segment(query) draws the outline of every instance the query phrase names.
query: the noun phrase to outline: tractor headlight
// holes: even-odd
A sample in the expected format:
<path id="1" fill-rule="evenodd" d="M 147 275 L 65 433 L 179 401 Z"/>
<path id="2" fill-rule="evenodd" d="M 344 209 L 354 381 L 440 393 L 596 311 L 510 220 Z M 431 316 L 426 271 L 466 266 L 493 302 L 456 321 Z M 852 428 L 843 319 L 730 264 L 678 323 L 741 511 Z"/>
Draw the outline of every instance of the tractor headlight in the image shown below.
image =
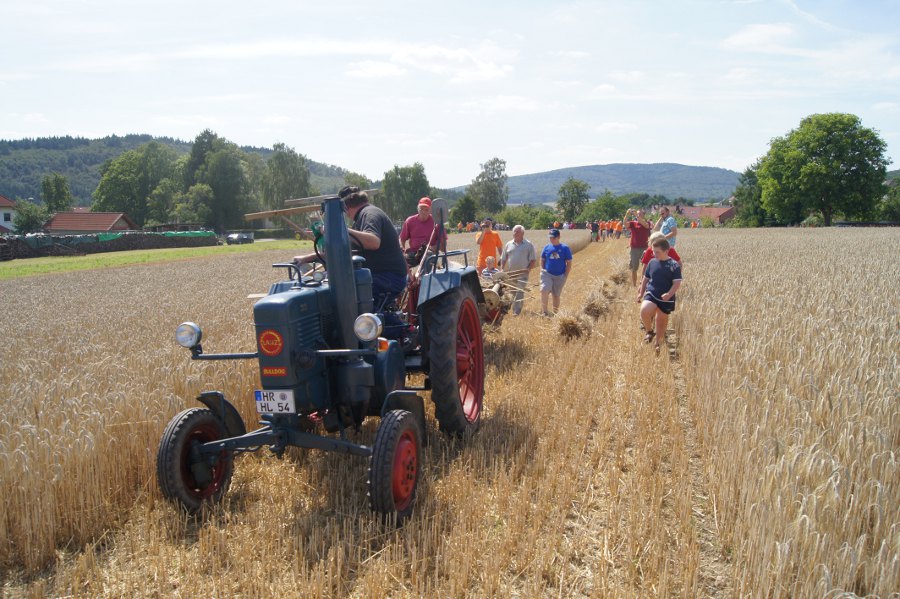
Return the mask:
<path id="1" fill-rule="evenodd" d="M 383 328 L 381 320 L 375 314 L 367 313 L 363 313 L 356 318 L 353 326 L 354 332 L 358 339 L 364 342 L 370 342 L 376 340 L 381 333 Z"/>
<path id="2" fill-rule="evenodd" d="M 184 322 L 177 327 L 175 336 L 178 344 L 186 348 L 191 349 L 199 345 L 202 338 L 202 332 L 199 326 L 192 322 Z"/>

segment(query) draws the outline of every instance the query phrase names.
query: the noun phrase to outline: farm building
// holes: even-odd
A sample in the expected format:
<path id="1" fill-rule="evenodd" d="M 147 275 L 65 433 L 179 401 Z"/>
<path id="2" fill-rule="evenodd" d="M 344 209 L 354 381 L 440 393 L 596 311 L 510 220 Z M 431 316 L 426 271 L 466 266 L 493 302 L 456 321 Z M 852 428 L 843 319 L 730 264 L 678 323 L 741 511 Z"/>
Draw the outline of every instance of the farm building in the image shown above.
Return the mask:
<path id="1" fill-rule="evenodd" d="M 734 217 L 736 212 L 734 207 L 724 206 L 719 207 L 709 206 L 680 206 L 670 206 L 671 212 L 690 220 L 698 220 L 702 218 L 710 218 L 715 225 L 722 225 Z"/>
<path id="2" fill-rule="evenodd" d="M 0 194 L 0 234 L 7 234 L 14 233 L 15 229 L 13 218 L 16 206 L 15 202 Z"/>
<path id="3" fill-rule="evenodd" d="M 85 212 L 73 211 L 56 213 L 45 226 L 44 230 L 48 233 L 57 235 L 74 234 L 93 234 L 106 232 L 136 230 L 140 229 L 127 214 L 119 212 Z"/>

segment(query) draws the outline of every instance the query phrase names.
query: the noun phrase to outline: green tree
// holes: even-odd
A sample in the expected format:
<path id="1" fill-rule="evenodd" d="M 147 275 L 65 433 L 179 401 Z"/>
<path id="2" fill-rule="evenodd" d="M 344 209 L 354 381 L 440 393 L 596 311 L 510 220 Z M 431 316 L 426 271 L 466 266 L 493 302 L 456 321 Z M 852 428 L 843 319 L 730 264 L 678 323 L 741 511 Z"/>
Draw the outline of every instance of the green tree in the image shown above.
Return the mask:
<path id="1" fill-rule="evenodd" d="M 626 211 L 630 206 L 630 195 L 617 196 L 613 196 L 609 190 L 606 190 L 603 195 L 599 196 L 585 206 L 583 210 L 576 216 L 575 222 L 617 219 L 621 219 Z"/>
<path id="2" fill-rule="evenodd" d="M 70 210 L 74 202 L 66 177 L 56 172 L 53 172 L 43 177 L 41 185 L 42 192 L 41 198 L 48 213 L 53 213 L 66 211 Z"/>
<path id="3" fill-rule="evenodd" d="M 29 201 L 24 200 L 17 202 L 13 217 L 13 221 L 17 234 L 23 234 L 41 231 L 49 216 L 48 212 L 43 206 L 39 206 Z"/>
<path id="4" fill-rule="evenodd" d="M 506 206 L 509 196 L 506 171 L 506 161 L 496 157 L 481 165 L 481 171 L 467 188 L 466 193 L 471 196 L 482 211 L 487 214 L 497 214 Z"/>
<path id="5" fill-rule="evenodd" d="M 404 219 L 408 216 L 416 213 L 418 200 L 430 193 L 430 185 L 425 174 L 424 166 L 418 162 L 413 165 L 402 167 L 395 165 L 393 169 L 385 173 L 381 191 L 378 197 L 378 205 L 395 221 Z"/>
<path id="6" fill-rule="evenodd" d="M 361 190 L 374 188 L 374 183 L 364 175 L 353 172 L 348 172 L 344 174 L 344 181 L 345 185 L 350 185 L 359 187 Z"/>
<path id="7" fill-rule="evenodd" d="M 799 127 L 785 136 L 773 140 L 768 153 L 763 159 L 758 172 L 763 206 L 781 220 L 792 224 L 801 222 L 809 212 L 816 211 L 822 215 L 826 226 L 830 226 L 835 213 L 850 217 L 860 217 L 871 214 L 878 200 L 883 196 L 887 164 L 891 161 L 885 156 L 886 144 L 874 130 L 863 127 L 858 116 L 843 113 L 814 114 L 802 120 Z"/>
<path id="8" fill-rule="evenodd" d="M 180 187 L 178 183 L 171 178 L 164 178 L 150 194 L 147 203 L 147 216 L 145 224 L 162 224 L 170 221 L 170 214 L 174 208 L 176 198 L 180 192 Z"/>
<path id="9" fill-rule="evenodd" d="M 560 188 L 558 193 L 557 208 L 565 221 L 573 221 L 582 211 L 588 203 L 590 185 L 586 182 L 569 177 L 566 181 Z"/>
<path id="10" fill-rule="evenodd" d="M 101 168 L 101 180 L 94 194 L 93 211 L 126 212 L 140 227 L 145 223 L 148 211 L 148 203 L 151 193 L 164 179 L 172 177 L 176 169 L 177 155 L 174 150 L 157 142 L 153 141 L 132 151 L 127 151 L 111 161 L 107 161 Z"/>
<path id="11" fill-rule="evenodd" d="M 176 223 L 209 223 L 212 213 L 211 206 L 214 200 L 214 194 L 212 189 L 208 184 L 194 184 L 187 192 L 178 194 L 174 200 L 174 205 L 167 219 Z"/>
<path id="12" fill-rule="evenodd" d="M 528 229 L 541 229 L 549 227 L 556 217 L 554 211 L 549 207 L 542 205 L 535 206 L 528 204 L 522 205 L 508 205 L 497 217 L 498 222 L 513 226 L 519 224 Z"/>
<path id="13" fill-rule="evenodd" d="M 209 217 L 206 222 L 214 227 L 216 231 L 223 232 L 229 228 L 243 225 L 243 214 L 247 204 L 246 188 L 247 182 L 242 162 L 242 151 L 233 144 L 225 144 L 222 148 L 208 154 L 206 158 L 204 181 L 213 190 L 213 200 Z"/>
<path id="14" fill-rule="evenodd" d="M 896 223 L 900 221 L 900 183 L 895 179 L 893 184 L 889 185 L 887 193 L 879 204 L 877 214 L 877 219 Z"/>
<path id="15" fill-rule="evenodd" d="M 283 209 L 285 200 L 305 197 L 309 196 L 310 174 L 304 156 L 282 143 L 276 143 L 273 147 L 273 153 L 267 160 L 261 186 L 263 206 L 269 209 Z"/>
<path id="16" fill-rule="evenodd" d="M 189 189 L 193 184 L 203 181 L 207 159 L 207 155 L 221 148 L 225 140 L 223 140 L 210 130 L 206 129 L 197 136 L 194 141 L 183 171 L 184 183 L 184 189 Z"/>
<path id="17" fill-rule="evenodd" d="M 143 223 L 137 221 L 135 215 L 139 212 L 138 205 L 140 201 L 139 176 L 140 155 L 136 150 L 124 152 L 117 157 L 104 163 L 100 168 L 101 179 L 93 195 L 92 211 L 99 212 L 126 212 L 139 226 Z"/>
<path id="18" fill-rule="evenodd" d="M 760 227 L 770 225 L 775 223 L 774 219 L 767 211 L 762 203 L 762 190 L 758 178 L 759 160 L 742 173 L 734 193 L 736 213 L 733 226 L 744 227 Z"/>
<path id="19" fill-rule="evenodd" d="M 475 221 L 478 207 L 474 199 L 470 195 L 465 195 L 457 201 L 450 211 L 450 221 L 454 224 L 461 222 L 464 224 Z"/>

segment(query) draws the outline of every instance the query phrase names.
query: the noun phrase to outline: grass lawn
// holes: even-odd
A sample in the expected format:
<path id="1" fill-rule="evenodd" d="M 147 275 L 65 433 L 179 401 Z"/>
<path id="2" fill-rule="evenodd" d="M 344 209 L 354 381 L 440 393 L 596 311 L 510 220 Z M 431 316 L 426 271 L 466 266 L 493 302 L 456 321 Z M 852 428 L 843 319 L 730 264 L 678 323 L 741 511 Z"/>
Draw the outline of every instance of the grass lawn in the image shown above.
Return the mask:
<path id="1" fill-rule="evenodd" d="M 282 240 L 269 242 L 257 242 L 252 244 L 142 250 L 90 254 L 85 256 L 49 257 L 22 259 L 0 262 L 0 280 L 44 274 L 50 274 L 74 271 L 183 260 L 228 254 L 274 250 L 283 250 L 294 251 L 307 250 L 312 247 L 310 241 Z"/>

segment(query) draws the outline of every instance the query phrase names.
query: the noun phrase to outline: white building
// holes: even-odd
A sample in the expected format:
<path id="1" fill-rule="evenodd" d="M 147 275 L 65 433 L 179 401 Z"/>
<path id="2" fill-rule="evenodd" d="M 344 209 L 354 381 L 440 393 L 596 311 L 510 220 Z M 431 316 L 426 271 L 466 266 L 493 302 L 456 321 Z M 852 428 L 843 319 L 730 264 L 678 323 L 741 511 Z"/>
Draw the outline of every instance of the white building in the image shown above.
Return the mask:
<path id="1" fill-rule="evenodd" d="M 0 194 L 0 234 L 7 234 L 15 232 L 15 226 L 13 220 L 16 204 L 11 200 Z"/>

